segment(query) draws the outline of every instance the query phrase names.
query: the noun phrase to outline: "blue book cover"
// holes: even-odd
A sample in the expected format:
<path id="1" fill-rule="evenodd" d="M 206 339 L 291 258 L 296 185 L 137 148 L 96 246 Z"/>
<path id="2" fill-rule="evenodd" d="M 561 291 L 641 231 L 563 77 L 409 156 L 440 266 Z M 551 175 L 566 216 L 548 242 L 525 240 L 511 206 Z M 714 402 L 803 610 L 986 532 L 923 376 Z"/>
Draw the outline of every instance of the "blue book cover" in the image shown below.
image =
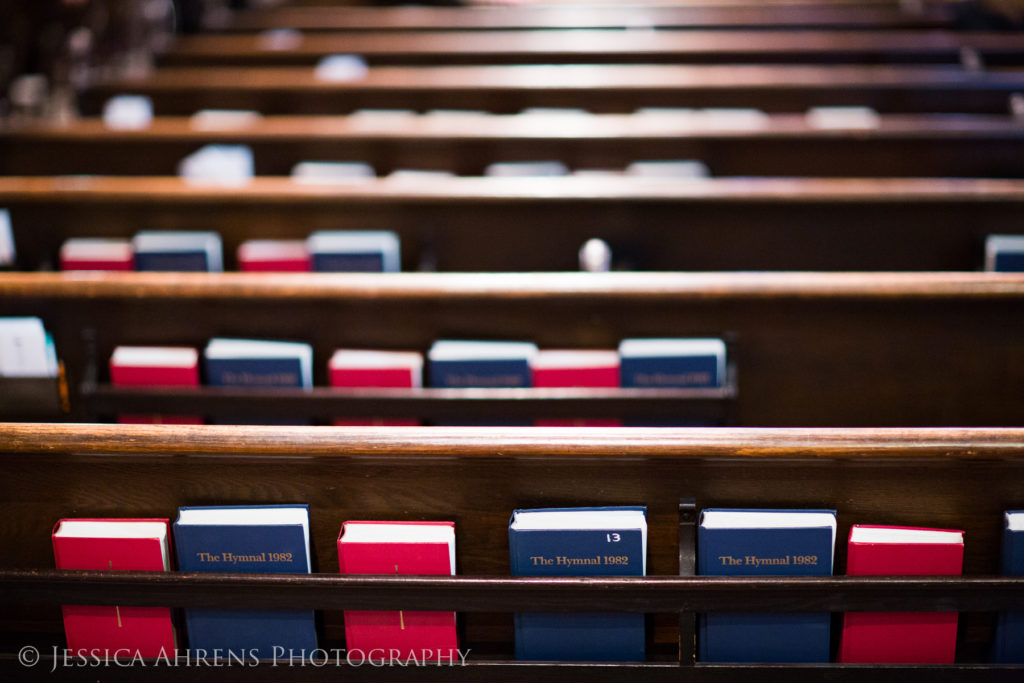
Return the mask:
<path id="1" fill-rule="evenodd" d="M 453 341 L 443 340 L 434 343 L 428 353 L 428 379 L 430 387 L 439 388 L 522 388 L 532 386 L 530 362 L 537 352 L 537 345 L 526 342 L 499 342 Z"/>
<path id="2" fill-rule="evenodd" d="M 134 236 L 132 241 L 135 269 L 139 271 L 218 272 L 223 270 L 221 238 L 214 232 L 163 231 L 141 231 Z"/>
<path id="3" fill-rule="evenodd" d="M 998 617 L 994 641 L 993 656 L 994 661 L 1002 663 L 1024 663 L 1024 612 L 1001 612 Z M 1007 511 L 1004 515 L 1004 528 L 1002 542 L 1002 574 L 1009 576 L 1024 576 L 1024 511 Z"/>
<path id="4" fill-rule="evenodd" d="M 187 572 L 276 573 L 310 573 L 308 505 L 248 506 L 181 507 L 173 529 L 179 570 Z M 286 657 L 288 650 L 309 652 L 317 648 L 313 610 L 228 610 L 187 608 L 185 618 L 190 652 L 197 656 L 203 649 L 208 654 L 219 648 L 226 659 L 228 652 L 246 659 L 268 659 Z"/>
<path id="5" fill-rule="evenodd" d="M 725 378 L 725 343 L 719 339 L 628 339 L 622 341 L 619 348 L 620 358 L 621 386 L 632 388 L 701 388 L 722 386 Z"/>
<path id="6" fill-rule="evenodd" d="M 400 242 L 396 233 L 389 231 L 334 231 L 328 230 L 315 232 L 306 239 L 307 250 L 310 255 L 312 270 L 324 272 L 400 272 Z"/>
<path id="7" fill-rule="evenodd" d="M 1024 272 L 1024 252 L 1002 252 L 995 255 L 993 270 L 997 272 Z"/>
<path id="8" fill-rule="evenodd" d="M 832 574 L 836 526 L 835 510 L 749 510 L 709 509 L 702 512 L 698 533 L 698 574 L 708 576 L 828 576 Z M 831 614 L 827 613 L 722 613 L 699 614 L 698 625 L 698 659 L 705 662 L 830 662 L 830 628 Z"/>
<path id="9" fill-rule="evenodd" d="M 999 272 L 1024 272 L 1024 235 L 988 235 L 985 242 L 985 270 Z"/>
<path id="10" fill-rule="evenodd" d="M 204 351 L 204 359 L 208 386 L 240 386 L 256 388 L 281 387 L 312 388 L 312 346 L 304 343 L 220 338 L 210 339 Z"/>
<path id="11" fill-rule="evenodd" d="M 643 576 L 646 572 L 646 524 L 644 507 L 594 507 L 553 509 L 515 510 L 510 522 L 509 533 L 512 574 L 516 576 Z M 623 613 L 516 613 L 515 618 L 515 650 L 517 659 L 543 661 L 643 661 L 645 657 L 645 614 Z"/>

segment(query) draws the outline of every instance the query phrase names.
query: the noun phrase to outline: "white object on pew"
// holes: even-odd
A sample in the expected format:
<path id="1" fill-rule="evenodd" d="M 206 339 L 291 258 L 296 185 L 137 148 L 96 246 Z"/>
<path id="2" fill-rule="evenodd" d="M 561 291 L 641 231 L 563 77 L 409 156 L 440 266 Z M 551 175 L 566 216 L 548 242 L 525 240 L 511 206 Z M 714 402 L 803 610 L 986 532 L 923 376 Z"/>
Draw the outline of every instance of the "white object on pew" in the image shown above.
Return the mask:
<path id="1" fill-rule="evenodd" d="M 1009 108 L 1011 116 L 1016 122 L 1024 122 L 1024 93 L 1012 93 L 1009 98 Z"/>
<path id="2" fill-rule="evenodd" d="M 578 252 L 579 264 L 580 270 L 586 272 L 607 272 L 611 270 L 612 253 L 609 245 L 603 240 L 596 238 L 592 238 L 586 241 Z"/>
<path id="3" fill-rule="evenodd" d="M 297 164 L 291 169 L 291 178 L 294 183 L 316 185 L 345 184 L 363 182 L 376 177 L 376 173 L 373 167 L 366 163 L 360 162 L 319 162 L 305 161 Z"/>
<path id="4" fill-rule="evenodd" d="M 815 129 L 824 130 L 866 130 L 877 129 L 881 123 L 878 113 L 871 107 L 853 106 L 841 107 L 815 107 L 808 109 L 805 118 L 808 126 Z"/>
<path id="5" fill-rule="evenodd" d="M 16 256 L 12 225 L 8 209 L 0 209 L 0 266 L 8 266 L 13 264 Z"/>
<path id="6" fill-rule="evenodd" d="M 207 184 L 227 186 L 242 186 L 248 184 L 254 176 L 254 160 L 251 148 L 239 145 L 207 145 L 186 157 L 179 163 L 178 170 L 180 176 L 186 181 L 198 184 Z"/>
<path id="7" fill-rule="evenodd" d="M 541 177 L 564 176 L 569 175 L 569 169 L 564 163 L 557 161 L 538 161 L 534 162 L 498 162 L 490 164 L 485 168 L 484 175 L 492 177 Z"/>
<path id="8" fill-rule="evenodd" d="M 571 118 L 592 116 L 590 111 L 580 108 L 529 107 L 520 111 L 519 116 L 554 117 L 567 117 Z"/>
<path id="9" fill-rule="evenodd" d="M 761 130 L 767 128 L 770 122 L 769 116 L 762 110 L 751 108 L 706 108 L 696 111 L 695 116 L 697 123 L 703 127 L 720 130 Z"/>
<path id="10" fill-rule="evenodd" d="M 357 81 L 366 77 L 369 69 L 365 61 L 360 56 L 351 54 L 343 54 L 339 55 L 331 55 L 323 58 L 317 63 L 314 73 L 316 79 L 331 82 L 344 82 Z"/>
<path id="11" fill-rule="evenodd" d="M 258 111 L 247 110 L 204 109 L 195 112 L 189 119 L 189 125 L 191 129 L 199 131 L 239 130 L 253 127 L 259 123 L 263 116 Z"/>
<path id="12" fill-rule="evenodd" d="M 118 95 L 107 100 L 103 108 L 102 119 L 105 127 L 114 130 L 142 130 L 148 128 L 151 124 L 153 116 L 153 108 L 151 98 L 140 95 Z"/>
<path id="13" fill-rule="evenodd" d="M 301 31 L 293 29 L 273 29 L 259 32 L 256 37 L 256 44 L 259 49 L 267 51 L 285 51 L 294 50 L 300 47 L 303 41 L 304 37 Z"/>
<path id="14" fill-rule="evenodd" d="M 455 174 L 449 171 L 439 170 L 409 169 L 395 169 L 385 178 L 390 181 L 407 182 L 417 182 L 427 180 L 445 179 L 455 177 Z"/>
<path id="15" fill-rule="evenodd" d="M 635 161 L 628 165 L 625 172 L 627 176 L 651 178 L 697 179 L 710 178 L 711 174 L 707 165 L 700 161 L 694 160 L 658 160 L 654 161 Z"/>
<path id="16" fill-rule="evenodd" d="M 51 347 L 53 342 L 49 339 L 42 322 L 38 317 L 1 317 L 0 322 L 0 377 L 51 377 L 57 374 Z"/>

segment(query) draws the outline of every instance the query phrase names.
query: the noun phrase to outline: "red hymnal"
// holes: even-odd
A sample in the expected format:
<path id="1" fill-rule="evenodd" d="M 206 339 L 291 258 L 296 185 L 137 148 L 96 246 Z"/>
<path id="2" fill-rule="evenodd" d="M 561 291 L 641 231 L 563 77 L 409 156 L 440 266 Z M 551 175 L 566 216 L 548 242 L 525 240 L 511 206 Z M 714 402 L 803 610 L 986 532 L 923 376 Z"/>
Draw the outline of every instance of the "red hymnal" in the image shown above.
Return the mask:
<path id="1" fill-rule="evenodd" d="M 170 571 L 169 519 L 64 519 L 57 522 L 52 537 L 57 569 L 83 569 L 137 571 Z M 62 609 L 69 650 L 78 655 L 108 657 L 119 657 L 123 661 L 129 661 L 133 657 L 174 659 L 176 644 L 170 607 L 64 605 Z"/>
<path id="2" fill-rule="evenodd" d="M 586 388 L 612 388 L 620 386 L 620 365 L 618 352 L 614 350 L 546 350 L 542 349 L 530 360 L 534 387 L 561 388 L 581 387 Z M 621 420 L 615 419 L 537 419 L 534 423 L 538 426 L 621 426 Z"/>
<path id="3" fill-rule="evenodd" d="M 954 612 L 845 612 L 838 661 L 848 663 L 954 663 L 958 613 Z M 847 574 L 854 575 L 961 575 L 963 559 L 963 532 L 956 530 L 854 525 L 851 529 L 848 553 Z"/>
<path id="4" fill-rule="evenodd" d="M 120 346 L 115 348 L 110 360 L 111 383 L 116 386 L 151 387 L 199 386 L 198 353 L 195 348 L 177 347 L 142 347 Z M 124 424 L 203 424 L 202 416 L 191 415 L 132 415 L 118 415 L 118 422 Z"/>
<path id="5" fill-rule="evenodd" d="M 351 521 L 343 524 L 338 541 L 340 573 L 367 575 L 412 575 L 449 576 L 455 574 L 454 522 L 389 522 Z M 367 660 L 395 658 L 405 660 L 449 662 L 458 657 L 454 612 L 419 611 L 351 611 L 345 611 L 346 644 L 349 653 L 360 651 Z"/>
<path id="6" fill-rule="evenodd" d="M 330 383 L 332 387 L 365 388 L 418 388 L 422 386 L 422 376 L 423 356 L 417 352 L 349 349 L 337 349 L 328 363 Z M 396 426 L 414 426 L 419 424 L 418 420 L 406 418 L 372 418 L 337 419 L 332 422 L 337 426 L 362 426 L 373 425 Z"/>
<path id="7" fill-rule="evenodd" d="M 249 240 L 242 243 L 237 250 L 239 270 L 243 272 L 306 272 L 310 270 L 310 258 L 306 247 L 305 240 Z"/>
<path id="8" fill-rule="evenodd" d="M 64 271 L 85 270 L 103 270 L 130 271 L 134 270 L 134 257 L 131 242 L 126 239 L 85 238 L 70 238 L 63 243 L 59 253 L 60 269 Z"/>

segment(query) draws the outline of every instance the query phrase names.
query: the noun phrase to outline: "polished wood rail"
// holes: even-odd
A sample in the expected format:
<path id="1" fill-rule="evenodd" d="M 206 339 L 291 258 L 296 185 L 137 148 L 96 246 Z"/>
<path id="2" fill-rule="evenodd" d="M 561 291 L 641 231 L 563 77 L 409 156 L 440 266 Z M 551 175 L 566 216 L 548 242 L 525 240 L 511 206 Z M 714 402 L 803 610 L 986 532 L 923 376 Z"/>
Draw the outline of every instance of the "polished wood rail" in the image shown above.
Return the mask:
<path id="1" fill-rule="evenodd" d="M 97 85 L 81 95 L 83 113 L 96 114 L 109 96 L 129 93 L 149 96 L 158 115 L 190 114 L 208 108 L 249 109 L 266 114 L 340 114 L 363 108 L 462 109 L 512 113 L 528 107 L 580 107 L 596 112 L 626 112 L 642 106 L 757 107 L 770 112 L 792 112 L 823 105 L 864 105 L 886 113 L 1006 113 L 1010 95 L 1024 87 L 1024 71 L 1007 67 L 976 72 L 948 66 L 638 65 L 560 65 L 371 67 L 364 77 L 342 82 L 317 80 L 311 67 L 222 68 L 160 68 L 146 78 L 114 80 Z"/>
<path id="2" fill-rule="evenodd" d="M 655 27 L 689 28 L 726 26 L 755 28 L 767 26 L 788 27 L 830 27 L 854 29 L 903 28 L 920 28 L 950 26 L 956 16 L 950 4 L 926 3 L 920 12 L 908 11 L 892 6 L 818 6 L 746 4 L 722 5 L 710 6 L 587 7 L 583 12 L 580 7 L 493 7 L 471 8 L 431 7 L 282 7 L 236 13 L 230 22 L 218 27 L 230 30 L 251 31 L 275 28 L 292 28 L 307 31 L 334 30 L 402 30 L 594 28 Z"/>
<path id="3" fill-rule="evenodd" d="M 1015 425 L 1024 404 L 1017 387 L 1024 378 L 1018 341 L 1023 331 L 1024 278 L 1017 274 L 923 273 L 706 273 L 394 274 L 348 275 L 13 273 L 0 277 L 0 315 L 40 315 L 54 335 L 59 355 L 65 360 L 74 419 L 96 420 L 89 399 L 107 401 L 105 410 L 130 407 L 133 396 L 104 389 L 106 359 L 118 344 L 185 345 L 200 348 L 213 336 L 304 340 L 314 346 L 314 384 L 327 387 L 326 360 L 336 348 L 426 349 L 440 338 L 530 340 L 545 348 L 615 348 L 624 337 L 727 337 L 736 369 L 736 395 L 707 396 L 726 410 L 727 422 L 741 426 Z M 290 396 L 256 395 L 263 416 Z M 195 405 L 231 400 L 207 389 Z M 187 394 L 168 394 L 165 406 L 187 407 Z M 144 398 L 149 407 L 159 407 L 164 395 L 157 391 Z M 397 418 L 402 403 L 376 402 Z M 539 401 L 536 410 L 544 410 L 544 396 L 527 392 L 521 398 Z M 684 408 L 693 396 L 668 396 Z M 329 402 L 339 397 L 328 394 L 303 400 Z M 634 419 L 644 410 L 634 404 L 628 415 Z M 609 400 L 631 400 L 624 394 Z"/>
<path id="4" fill-rule="evenodd" d="M 183 158 L 205 144 L 243 144 L 252 147 L 256 175 L 288 175 L 295 164 L 305 160 L 363 161 L 372 165 L 380 176 L 399 169 L 443 170 L 462 175 L 481 175 L 488 164 L 499 161 L 560 160 L 572 169 L 622 169 L 635 160 L 692 159 L 703 161 L 714 176 L 981 177 L 1024 178 L 1024 126 L 1007 115 L 882 115 L 874 128 L 824 129 L 810 124 L 804 115 L 770 114 L 757 126 L 695 115 L 665 113 L 648 115 L 593 114 L 441 116 L 267 116 L 238 125 L 209 126 L 187 117 L 158 117 L 143 131 L 110 130 L 97 118 L 83 118 L 67 124 L 0 128 L 0 175 L 100 174 L 115 175 L 173 175 Z"/>
<path id="5" fill-rule="evenodd" d="M 984 238 L 992 233 L 1018 233 L 1024 220 L 1024 181 L 993 179 L 867 179 L 723 178 L 690 182 L 637 178 L 444 178 L 415 184 L 382 179 L 347 185 L 316 186 L 296 184 L 287 178 L 258 178 L 241 187 L 200 186 L 169 177 L 0 177 L 0 205 L 10 210 L 21 266 L 27 270 L 54 263 L 62 240 L 76 236 L 127 237 L 142 229 L 207 229 L 221 232 L 228 269 L 235 269 L 234 252 L 242 240 L 256 238 L 303 238 L 316 229 L 388 229 L 400 234 L 405 270 L 434 269 L 444 271 L 573 270 L 578 267 L 577 252 L 584 241 L 598 236 L 611 244 L 617 268 L 641 270 L 975 270 L 982 266 Z"/>
<path id="6" fill-rule="evenodd" d="M 492 31 L 321 33 L 282 39 L 276 46 L 268 36 L 210 34 L 180 37 L 160 59 L 160 64 L 178 66 L 273 66 L 314 64 L 325 55 L 345 53 L 359 55 L 371 65 L 621 63 L 936 63 L 960 63 L 963 49 L 973 50 L 987 64 L 1024 64 L 1024 38 L 1012 33 L 971 33 L 948 31 L 877 31 L 873 32 L 760 30 L 756 31 L 691 30 L 629 31 L 605 30 L 548 30 L 542 31 Z"/>
<path id="7" fill-rule="evenodd" d="M 997 577 L 1001 511 L 1019 507 L 1024 438 L 1020 429 L 574 429 L 222 427 L 0 424 L 0 501 L 19 513 L 0 527 L 0 648 L 0 668 L 14 680 L 32 675 L 12 655 L 26 644 L 43 645 L 45 666 L 51 642 L 60 644 L 60 603 L 225 605 L 310 606 L 323 610 L 320 647 L 341 647 L 341 609 L 355 607 L 456 609 L 460 611 L 460 646 L 471 650 L 468 670 L 445 676 L 490 675 L 506 681 L 528 674 L 548 681 L 581 665 L 508 663 L 512 636 L 510 611 L 532 605 L 562 612 L 592 603 L 595 595 L 608 608 L 651 613 L 647 663 L 631 665 L 593 665 L 585 669 L 598 680 L 620 680 L 640 674 L 660 679 L 671 665 L 676 680 L 723 680 L 740 672 L 753 680 L 823 676 L 842 681 L 863 679 L 865 666 L 692 666 L 678 660 L 678 611 L 709 609 L 863 609 L 900 607 L 962 611 L 957 665 L 870 668 L 874 680 L 1012 680 L 1020 668 L 985 666 L 992 611 L 1017 605 L 1024 597 L 1022 580 Z M 759 578 L 750 580 L 678 578 L 679 495 L 695 496 L 700 506 L 833 507 L 838 511 L 840 540 L 853 523 L 887 523 L 964 529 L 966 541 L 965 577 L 844 578 L 845 543 L 837 543 L 836 579 Z M 49 535 L 55 520 L 70 516 L 174 517 L 178 505 L 308 502 L 315 572 L 312 576 L 199 575 L 53 571 Z M 649 526 L 648 578 L 640 579 L 509 579 L 506 533 L 509 512 L 517 506 L 646 503 Z M 384 519 L 452 519 L 457 528 L 459 577 L 338 577 L 335 543 L 340 522 L 356 517 Z M 296 677 L 299 673 L 284 668 L 277 676 Z M 401 677 L 431 675 L 404 669 Z"/>

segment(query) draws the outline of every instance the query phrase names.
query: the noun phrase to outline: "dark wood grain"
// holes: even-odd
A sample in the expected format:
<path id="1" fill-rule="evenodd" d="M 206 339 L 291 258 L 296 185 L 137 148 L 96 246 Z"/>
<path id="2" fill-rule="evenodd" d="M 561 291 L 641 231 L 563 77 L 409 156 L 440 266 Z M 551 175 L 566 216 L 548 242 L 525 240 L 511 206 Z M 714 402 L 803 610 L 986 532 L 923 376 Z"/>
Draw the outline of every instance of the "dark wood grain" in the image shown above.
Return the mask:
<path id="1" fill-rule="evenodd" d="M 327 386 L 325 361 L 336 348 L 427 349 L 436 338 L 532 340 L 543 348 L 615 348 L 623 338 L 673 336 L 732 338 L 738 380 L 730 420 L 740 426 L 918 426 L 1015 424 L 1024 405 L 1017 387 L 1024 376 L 1019 346 L 1024 285 L 1019 274 L 808 273 L 462 274 L 295 275 L 225 274 L 19 274 L 0 277 L 0 314 L 41 316 L 53 333 L 72 388 L 81 387 L 91 360 L 82 334 L 93 331 L 94 361 L 101 367 L 118 344 L 203 346 L 213 336 L 304 340 L 313 345 L 315 384 Z M 80 395 L 72 395 L 72 410 L 84 408 Z"/>
<path id="2" fill-rule="evenodd" d="M 256 35 L 199 35 L 179 38 L 171 49 L 161 56 L 161 64 L 171 66 L 255 66 L 310 65 L 327 55 L 344 53 L 361 55 L 370 65 L 621 63 L 936 63 L 959 64 L 961 48 L 975 49 L 988 64 L 1020 64 L 1024 58 L 1024 41 L 1017 35 L 1002 33 L 967 33 L 947 31 L 883 31 L 861 32 L 835 31 L 752 31 L 694 30 L 679 31 L 549 30 L 539 31 L 491 31 L 323 33 L 301 36 L 301 41 L 287 49 L 268 49 L 267 39 Z"/>
<path id="3" fill-rule="evenodd" d="M 473 118 L 440 116 L 379 119 L 363 116 L 268 116 L 242 128 L 201 129 L 184 117 L 157 117 L 145 131 L 122 131 L 106 128 L 99 119 L 85 118 L 67 124 L 0 128 L 0 174 L 9 175 L 99 174 L 110 175 L 174 175 L 183 158 L 205 144 L 245 144 L 253 149 L 256 175 L 288 175 L 295 164 L 307 160 L 363 161 L 372 165 L 381 177 L 397 169 L 447 170 L 460 175 L 482 175 L 487 165 L 499 161 L 560 160 L 572 169 L 622 169 L 635 160 L 694 159 L 704 162 L 714 176 L 981 177 L 1024 178 L 1024 127 L 1007 116 L 965 115 L 884 115 L 875 129 L 823 130 L 809 126 L 803 115 L 771 114 L 762 130 L 731 129 L 692 117 L 597 114 L 565 117 L 485 115 Z"/>
<path id="4" fill-rule="evenodd" d="M 627 112 L 643 106 L 708 107 L 755 107 L 771 112 L 792 112 L 823 105 L 863 105 L 887 113 L 1002 113 L 1008 109 L 1008 96 L 1024 87 L 1024 72 L 1008 67 L 977 72 L 946 66 L 891 66 L 611 65 L 562 65 L 371 67 L 364 78 L 333 83 L 315 79 L 313 68 L 287 67 L 243 68 L 163 68 L 142 79 L 116 80 L 96 85 L 81 96 L 83 113 L 95 115 L 110 96 L 127 93 L 149 96 L 158 115 L 188 115 L 207 108 L 250 109 L 266 114 L 341 114 L 362 108 L 463 109 L 513 113 L 527 107 L 581 107 L 594 112 Z"/>
<path id="5" fill-rule="evenodd" d="M 986 235 L 1018 233 L 1024 221 L 1024 184 L 1019 180 L 726 178 L 691 182 L 629 178 L 453 178 L 410 184 L 381 179 L 348 186 L 301 186 L 285 178 L 258 178 L 244 187 L 195 186 L 175 178 L 7 178 L 0 178 L 0 204 L 10 209 L 21 268 L 54 267 L 60 244 L 68 237 L 129 237 L 141 229 L 217 230 L 223 238 L 226 269 L 236 269 L 235 253 L 242 240 L 257 238 L 303 238 L 317 229 L 380 229 L 396 231 L 402 243 L 403 270 L 482 271 L 569 271 L 578 268 L 577 250 L 589 238 L 602 238 L 612 247 L 615 269 L 671 271 L 760 270 L 855 271 L 967 271 L 981 268 Z"/>

